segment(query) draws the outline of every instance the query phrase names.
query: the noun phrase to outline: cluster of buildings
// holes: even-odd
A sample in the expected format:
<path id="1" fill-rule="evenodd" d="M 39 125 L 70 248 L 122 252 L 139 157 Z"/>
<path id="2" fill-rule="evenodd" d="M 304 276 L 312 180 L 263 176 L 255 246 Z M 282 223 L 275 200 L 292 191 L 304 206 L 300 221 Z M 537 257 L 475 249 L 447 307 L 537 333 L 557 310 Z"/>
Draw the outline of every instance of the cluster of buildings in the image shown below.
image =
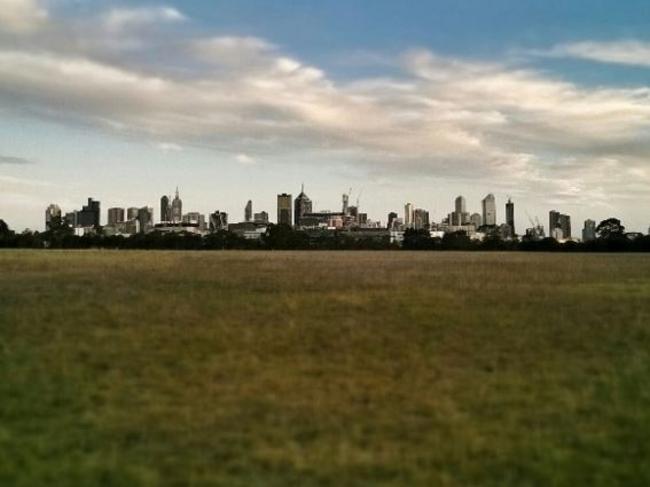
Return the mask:
<path id="1" fill-rule="evenodd" d="M 290 193 L 277 194 L 277 223 L 308 231 L 344 231 L 359 237 L 390 237 L 391 241 L 400 242 L 407 228 L 429 232 L 434 237 L 441 237 L 448 233 L 462 232 L 473 239 L 482 239 L 488 236 L 497 236 L 504 240 L 519 239 L 515 225 L 515 206 L 510 197 L 505 205 L 505 222 L 499 223 L 497 219 L 497 204 L 493 194 L 488 194 L 481 202 L 480 212 L 469 212 L 464 196 L 458 196 L 454 202 L 454 209 L 440 222 L 431 222 L 428 210 L 416 207 L 411 203 L 405 203 L 403 216 L 391 211 L 387 216 L 387 225 L 369 219 L 367 213 L 361 212 L 358 198 L 355 206 L 350 204 L 351 191 L 342 195 L 340 211 L 314 210 L 312 201 L 305 192 L 304 184 L 295 200 Z M 60 207 L 55 204 L 48 205 L 45 214 L 46 229 L 50 229 L 55 220 L 63 221 L 73 228 L 77 234 L 101 232 L 105 235 L 131 235 L 156 231 L 162 233 L 186 233 L 202 235 L 226 230 L 250 239 L 258 239 L 265 233 L 269 224 L 269 214 L 265 211 L 253 213 L 253 202 L 249 199 L 244 208 L 244 221 L 230 223 L 226 212 L 217 210 L 207 216 L 198 212 L 183 212 L 183 204 L 177 187 L 174 197 L 163 195 L 160 200 L 159 221 L 155 220 L 153 207 L 108 208 L 106 225 L 101 225 L 99 201 L 89 198 L 87 203 L 79 210 L 62 214 Z M 549 214 L 548 236 L 560 241 L 573 240 L 570 215 L 553 210 Z M 543 226 L 536 220 L 531 220 L 531 227 L 525 230 L 525 239 L 539 240 L 547 236 Z M 587 241 L 596 239 L 596 223 L 592 220 L 586 220 L 582 233 L 582 240 Z"/>

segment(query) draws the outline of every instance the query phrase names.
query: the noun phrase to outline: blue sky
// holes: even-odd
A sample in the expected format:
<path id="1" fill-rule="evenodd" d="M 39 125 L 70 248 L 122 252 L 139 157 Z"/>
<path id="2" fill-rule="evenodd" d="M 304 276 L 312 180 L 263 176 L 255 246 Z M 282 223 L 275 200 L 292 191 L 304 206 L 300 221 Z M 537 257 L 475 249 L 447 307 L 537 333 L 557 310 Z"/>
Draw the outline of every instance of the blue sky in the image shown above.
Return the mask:
<path id="1" fill-rule="evenodd" d="M 44 207 L 55 201 L 68 211 L 80 206 L 88 195 L 102 200 L 103 213 L 109 206 L 153 206 L 179 184 L 187 211 L 228 210 L 233 222 L 242 217 L 245 201 L 253 199 L 255 209 L 275 214 L 275 193 L 297 193 L 302 182 L 319 209 L 337 209 L 341 193 L 351 187 L 372 219 L 385 220 L 387 211 L 402 211 L 406 201 L 428 209 L 437 221 L 451 211 L 455 195 L 465 194 L 470 211 L 478 211 L 483 195 L 495 192 L 501 221 L 506 196 L 514 197 L 519 229 L 528 224 L 527 213 L 546 221 L 550 208 L 570 213 L 578 230 L 585 218 L 621 217 L 629 229 L 646 231 L 650 223 L 650 3 L 638 1 L 382 1 L 251 1 L 124 2 L 57 0 L 9 0 L 0 15 L 0 216 L 14 228 L 42 228 Z"/>

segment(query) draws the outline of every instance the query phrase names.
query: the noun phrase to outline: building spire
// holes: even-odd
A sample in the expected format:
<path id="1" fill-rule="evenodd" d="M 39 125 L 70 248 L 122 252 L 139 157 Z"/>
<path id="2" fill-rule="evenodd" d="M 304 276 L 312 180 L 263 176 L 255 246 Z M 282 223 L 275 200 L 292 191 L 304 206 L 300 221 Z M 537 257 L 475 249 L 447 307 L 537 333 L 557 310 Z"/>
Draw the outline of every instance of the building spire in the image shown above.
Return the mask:
<path id="1" fill-rule="evenodd" d="M 177 185 L 175 194 L 176 198 L 179 198 L 179 192 L 178 187 Z"/>
<path id="2" fill-rule="evenodd" d="M 301 186 L 301 193 L 304 194 L 304 181 Z"/>

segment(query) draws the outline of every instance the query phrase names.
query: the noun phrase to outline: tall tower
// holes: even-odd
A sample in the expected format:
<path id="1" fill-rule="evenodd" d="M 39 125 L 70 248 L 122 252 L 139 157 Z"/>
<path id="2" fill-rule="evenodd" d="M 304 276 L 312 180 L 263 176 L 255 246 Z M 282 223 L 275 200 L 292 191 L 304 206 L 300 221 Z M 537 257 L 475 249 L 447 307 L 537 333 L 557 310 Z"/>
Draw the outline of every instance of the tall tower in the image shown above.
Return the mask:
<path id="1" fill-rule="evenodd" d="M 307 213 L 312 213 L 312 203 L 308 196 L 304 192 L 304 183 L 301 188 L 301 193 L 297 197 L 294 202 L 294 224 L 299 227 L 300 221 L 303 215 Z"/>
<path id="2" fill-rule="evenodd" d="M 292 225 L 292 196 L 289 194 L 283 193 L 277 195 L 277 223 L 279 224 Z"/>
<path id="3" fill-rule="evenodd" d="M 345 216 L 346 215 L 348 214 L 349 200 L 349 195 L 344 193 L 342 196 L 342 212 Z"/>
<path id="4" fill-rule="evenodd" d="M 405 212 L 404 223 L 407 229 L 408 228 L 412 228 L 414 225 L 414 205 L 411 203 L 407 203 L 405 206 Z"/>
<path id="5" fill-rule="evenodd" d="M 505 206 L 506 214 L 506 223 L 510 228 L 513 238 L 516 234 L 515 227 L 514 206 L 514 202 L 513 204 L 510 198 L 509 199 Z"/>
<path id="6" fill-rule="evenodd" d="M 178 186 L 176 189 L 175 197 L 172 202 L 171 207 L 171 221 L 174 223 L 180 223 L 182 220 L 182 201 L 179 196 Z"/>
<path id="7" fill-rule="evenodd" d="M 171 215 L 171 204 L 169 196 L 163 195 L 160 201 L 160 218 L 161 222 L 170 222 L 172 218 Z"/>
<path id="8" fill-rule="evenodd" d="M 496 205 L 495 198 L 493 194 L 488 194 L 482 201 L 482 208 L 483 214 L 482 218 L 483 220 L 483 224 L 487 226 L 496 226 Z"/>
<path id="9" fill-rule="evenodd" d="M 61 214 L 62 216 L 61 210 L 59 206 L 55 204 L 50 204 L 47 208 L 45 214 L 45 224 L 46 230 L 50 230 L 52 228 L 54 220 L 58 220 L 58 223 L 61 223 Z"/>
<path id="10" fill-rule="evenodd" d="M 252 200 L 248 200 L 248 201 L 245 207 L 245 222 L 251 222 L 253 218 Z"/>

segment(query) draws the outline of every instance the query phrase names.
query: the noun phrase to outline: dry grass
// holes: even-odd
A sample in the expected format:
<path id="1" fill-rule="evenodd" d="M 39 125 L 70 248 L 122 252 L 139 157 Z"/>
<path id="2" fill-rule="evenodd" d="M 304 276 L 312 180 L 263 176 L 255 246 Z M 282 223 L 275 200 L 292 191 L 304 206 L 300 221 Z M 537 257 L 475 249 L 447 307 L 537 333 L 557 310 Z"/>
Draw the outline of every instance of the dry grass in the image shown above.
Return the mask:
<path id="1" fill-rule="evenodd" d="M 650 257 L 639 255 L 580 255 L 372 252 L 327 253 L 6 251 L 0 253 L 0 485 L 370 485 L 648 485 L 650 476 Z"/>

